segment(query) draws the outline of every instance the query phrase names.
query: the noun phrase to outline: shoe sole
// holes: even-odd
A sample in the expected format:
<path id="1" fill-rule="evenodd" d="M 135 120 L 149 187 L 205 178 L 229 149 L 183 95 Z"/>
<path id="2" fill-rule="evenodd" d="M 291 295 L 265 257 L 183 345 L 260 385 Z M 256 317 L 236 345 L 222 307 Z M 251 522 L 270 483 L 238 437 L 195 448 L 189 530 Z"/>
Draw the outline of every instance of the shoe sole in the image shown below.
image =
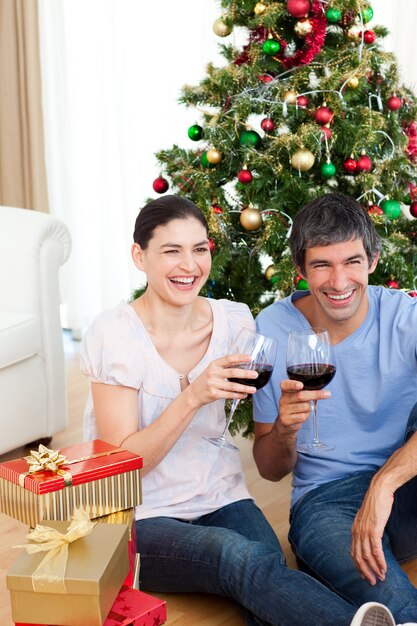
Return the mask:
<path id="1" fill-rule="evenodd" d="M 393 622 L 391 618 L 387 613 L 385 607 L 374 607 L 369 608 L 365 613 L 362 619 L 360 626 L 394 626 Z"/>

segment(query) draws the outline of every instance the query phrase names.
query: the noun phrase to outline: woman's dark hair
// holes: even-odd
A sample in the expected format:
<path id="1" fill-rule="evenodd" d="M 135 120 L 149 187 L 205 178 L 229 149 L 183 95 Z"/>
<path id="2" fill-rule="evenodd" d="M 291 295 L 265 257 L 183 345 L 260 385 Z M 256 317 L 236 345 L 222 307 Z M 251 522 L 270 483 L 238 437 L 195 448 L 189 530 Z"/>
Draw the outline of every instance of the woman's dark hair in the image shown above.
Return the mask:
<path id="1" fill-rule="evenodd" d="M 381 240 L 367 211 L 355 200 L 343 194 L 334 192 L 326 194 L 309 202 L 297 212 L 293 222 L 291 234 L 289 238 L 289 244 L 294 263 L 305 275 L 305 255 L 307 247 L 324 246 L 361 238 L 370 266 L 381 247 Z"/>
<path id="2" fill-rule="evenodd" d="M 139 244 L 142 249 L 146 249 L 153 235 L 154 231 L 158 226 L 165 225 L 171 221 L 177 219 L 188 219 L 193 218 L 198 220 L 205 229 L 208 235 L 208 225 L 204 215 L 200 209 L 191 201 L 178 195 L 168 195 L 149 202 L 141 209 L 137 217 L 133 236 L 134 242 Z"/>

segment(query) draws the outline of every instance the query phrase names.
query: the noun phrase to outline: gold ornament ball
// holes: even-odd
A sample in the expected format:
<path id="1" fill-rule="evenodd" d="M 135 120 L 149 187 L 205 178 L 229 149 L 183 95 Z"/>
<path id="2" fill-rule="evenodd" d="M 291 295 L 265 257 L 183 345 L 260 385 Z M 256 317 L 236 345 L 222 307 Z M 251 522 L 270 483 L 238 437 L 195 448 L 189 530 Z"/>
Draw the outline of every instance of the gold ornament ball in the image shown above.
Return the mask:
<path id="1" fill-rule="evenodd" d="M 261 213 L 258 209 L 250 208 L 245 208 L 241 213 L 240 218 L 240 222 L 243 227 L 247 230 L 251 231 L 256 230 L 261 226 L 263 222 Z"/>
<path id="2" fill-rule="evenodd" d="M 348 39 L 352 41 L 357 41 L 361 38 L 362 30 L 359 25 L 355 24 L 354 24 L 348 28 L 346 32 L 347 36 Z"/>
<path id="3" fill-rule="evenodd" d="M 221 162 L 222 158 L 222 153 L 217 150 L 213 148 L 212 148 L 207 151 L 206 156 L 208 162 L 212 164 L 217 164 Z"/>
<path id="4" fill-rule="evenodd" d="M 355 89 L 358 87 L 359 81 L 358 77 L 356 76 L 354 76 L 350 78 L 347 83 L 348 87 Z"/>
<path id="5" fill-rule="evenodd" d="M 273 275 L 276 274 L 277 270 L 276 266 L 272 264 L 268 266 L 265 271 L 265 276 L 267 280 L 270 280 Z"/>
<path id="6" fill-rule="evenodd" d="M 266 9 L 266 5 L 261 2 L 257 2 L 257 3 L 254 8 L 254 12 L 256 15 L 260 15 L 264 13 Z"/>
<path id="7" fill-rule="evenodd" d="M 300 149 L 293 154 L 291 158 L 291 165 L 296 169 L 302 172 L 308 171 L 314 165 L 315 159 L 314 155 L 310 151 L 306 149 Z"/>
<path id="8" fill-rule="evenodd" d="M 222 17 L 221 17 L 217 19 L 216 19 L 213 25 L 213 30 L 216 35 L 220 37 L 224 37 L 228 36 L 231 32 L 232 30 L 230 26 L 225 23 Z"/>
<path id="9" fill-rule="evenodd" d="M 297 100 L 297 95 L 295 91 L 290 90 L 286 92 L 285 92 L 283 96 L 283 101 L 289 104 L 295 104 Z"/>
<path id="10" fill-rule="evenodd" d="M 302 38 L 304 38 L 312 32 L 313 28 L 312 24 L 308 18 L 297 21 L 294 26 L 294 31 L 296 35 Z"/>

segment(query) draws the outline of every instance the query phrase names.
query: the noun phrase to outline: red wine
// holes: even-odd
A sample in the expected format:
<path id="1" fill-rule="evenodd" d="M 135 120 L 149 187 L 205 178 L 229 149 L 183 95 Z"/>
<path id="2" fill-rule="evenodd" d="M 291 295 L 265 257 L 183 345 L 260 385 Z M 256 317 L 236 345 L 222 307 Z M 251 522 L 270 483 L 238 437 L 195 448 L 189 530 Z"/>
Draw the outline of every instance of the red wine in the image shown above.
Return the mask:
<path id="1" fill-rule="evenodd" d="M 287 367 L 287 374 L 289 379 L 300 381 L 304 384 L 304 389 L 309 390 L 320 390 L 330 383 L 336 372 L 336 367 L 333 365 L 318 363 L 308 363 L 306 364 L 301 364 Z"/>
<path id="2" fill-rule="evenodd" d="M 256 379 L 246 378 L 230 378 L 227 380 L 240 384 L 247 385 L 255 387 L 257 390 L 261 388 L 267 384 L 271 376 L 272 370 L 272 365 L 251 365 L 247 369 L 255 370 L 258 373 L 258 377 Z"/>

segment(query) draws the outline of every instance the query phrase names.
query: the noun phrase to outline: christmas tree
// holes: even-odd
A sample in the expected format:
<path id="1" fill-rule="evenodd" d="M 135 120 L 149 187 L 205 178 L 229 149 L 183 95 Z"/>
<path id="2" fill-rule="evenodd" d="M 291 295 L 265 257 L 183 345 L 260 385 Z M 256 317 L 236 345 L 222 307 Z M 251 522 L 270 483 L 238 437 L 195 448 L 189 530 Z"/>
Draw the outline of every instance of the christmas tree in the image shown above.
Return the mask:
<path id="1" fill-rule="evenodd" d="M 195 111 L 195 123 L 183 131 L 187 147 L 173 146 L 156 154 L 162 172 L 152 185 L 157 193 L 179 193 L 191 199 L 204 210 L 209 224 L 214 266 L 205 294 L 247 302 L 254 314 L 273 299 L 308 286 L 294 268 L 287 244 L 293 216 L 308 200 L 333 190 L 355 197 L 372 216 L 383 243 L 381 259 L 375 273 L 370 278 L 373 283 L 403 289 L 415 296 L 417 221 L 417 99 L 401 81 L 395 55 L 384 50 L 382 43 L 388 32 L 384 26 L 372 26 L 373 10 L 366 0 L 221 0 L 222 13 L 213 25 L 213 30 L 221 39 L 221 51 L 226 63 L 221 67 L 208 66 L 206 75 L 197 86 L 184 86 L 179 101 Z M 234 32 L 246 33 L 245 42 L 238 46 L 235 42 Z"/>

